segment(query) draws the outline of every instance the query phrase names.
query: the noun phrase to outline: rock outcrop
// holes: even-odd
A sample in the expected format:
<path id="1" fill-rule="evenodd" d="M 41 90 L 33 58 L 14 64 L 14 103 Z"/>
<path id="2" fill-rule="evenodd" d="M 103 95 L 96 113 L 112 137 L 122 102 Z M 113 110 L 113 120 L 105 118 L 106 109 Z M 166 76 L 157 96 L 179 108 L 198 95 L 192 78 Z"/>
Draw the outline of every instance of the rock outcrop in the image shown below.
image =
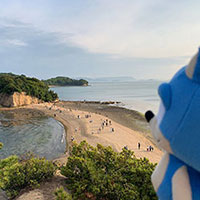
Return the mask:
<path id="1" fill-rule="evenodd" d="M 15 92 L 13 95 L 11 95 L 0 93 L 0 105 L 4 107 L 15 107 L 24 105 L 35 104 L 41 103 L 42 101 L 35 97 L 32 97 L 25 94 L 24 92 L 20 93 Z"/>

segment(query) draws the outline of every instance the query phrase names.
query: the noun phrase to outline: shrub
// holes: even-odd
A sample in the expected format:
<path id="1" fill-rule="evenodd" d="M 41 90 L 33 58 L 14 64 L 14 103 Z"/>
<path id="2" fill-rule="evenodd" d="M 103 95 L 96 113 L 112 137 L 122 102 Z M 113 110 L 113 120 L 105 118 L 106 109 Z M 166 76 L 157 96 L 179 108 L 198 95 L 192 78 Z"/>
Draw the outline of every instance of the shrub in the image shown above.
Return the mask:
<path id="1" fill-rule="evenodd" d="M 20 159 L 19 157 L 15 156 L 11 156 L 5 159 L 0 160 L 0 188 L 6 191 L 6 192 L 9 197 L 13 197 L 17 195 L 21 189 L 22 189 L 28 186 L 32 187 L 37 186 L 38 186 L 40 182 L 44 180 L 52 177 L 55 171 L 55 167 L 52 162 L 48 161 L 43 158 L 37 158 L 31 155 L 32 156 L 29 156 L 25 159 Z"/>
<path id="2" fill-rule="evenodd" d="M 114 152 L 111 147 L 104 147 L 98 144 L 97 147 L 92 147 L 84 141 L 77 145 L 75 142 L 71 150 L 71 155 L 68 159 L 67 165 L 61 168 L 61 174 L 66 176 L 66 182 L 67 186 L 71 191 L 74 199 L 95 199 L 99 200 L 103 199 L 108 200 L 130 200 L 134 199 L 139 200 L 152 200 L 157 199 L 156 195 L 153 189 L 151 182 L 151 175 L 156 165 L 151 163 L 146 158 L 142 159 L 137 159 L 132 151 L 124 149 L 120 153 Z"/>
<path id="3" fill-rule="evenodd" d="M 71 195 L 66 192 L 63 187 L 59 187 L 61 188 L 57 188 L 55 192 L 56 198 L 56 200 L 72 200 L 72 199 Z"/>
<path id="4" fill-rule="evenodd" d="M 3 145 L 4 144 L 0 142 L 0 149 L 2 149 Z"/>

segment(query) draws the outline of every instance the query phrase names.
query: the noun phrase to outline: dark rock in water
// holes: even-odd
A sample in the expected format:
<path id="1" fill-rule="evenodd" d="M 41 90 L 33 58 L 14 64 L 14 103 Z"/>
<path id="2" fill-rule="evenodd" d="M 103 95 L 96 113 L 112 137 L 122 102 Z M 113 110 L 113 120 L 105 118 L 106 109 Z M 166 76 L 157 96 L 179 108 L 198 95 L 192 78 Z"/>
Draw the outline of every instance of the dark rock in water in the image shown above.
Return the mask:
<path id="1" fill-rule="evenodd" d="M 0 189 L 0 200 L 8 200 L 8 198 L 6 194 L 3 190 Z"/>

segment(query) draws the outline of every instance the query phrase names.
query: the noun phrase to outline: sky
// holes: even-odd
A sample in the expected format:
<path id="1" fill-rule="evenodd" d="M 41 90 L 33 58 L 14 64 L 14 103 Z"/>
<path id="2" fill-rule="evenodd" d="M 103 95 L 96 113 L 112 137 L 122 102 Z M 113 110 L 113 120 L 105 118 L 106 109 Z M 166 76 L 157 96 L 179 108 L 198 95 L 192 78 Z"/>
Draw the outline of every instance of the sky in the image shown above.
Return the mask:
<path id="1" fill-rule="evenodd" d="M 198 50 L 200 43 L 200 1 L 196 0 L 96 0 L 36 0 L 32 1 L 24 0 L 0 0 L 0 72 L 11 72 L 44 79 L 57 76 L 82 77 L 106 77 L 131 76 L 137 79 L 156 79 L 167 80 L 181 67 L 187 64 L 192 55 Z"/>

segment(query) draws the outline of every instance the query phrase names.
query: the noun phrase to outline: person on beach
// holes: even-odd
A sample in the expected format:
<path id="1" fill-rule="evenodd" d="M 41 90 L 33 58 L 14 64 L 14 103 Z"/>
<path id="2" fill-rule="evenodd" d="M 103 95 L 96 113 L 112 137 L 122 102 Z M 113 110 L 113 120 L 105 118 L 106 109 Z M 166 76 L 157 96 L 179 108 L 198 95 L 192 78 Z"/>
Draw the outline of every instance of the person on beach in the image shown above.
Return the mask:
<path id="1" fill-rule="evenodd" d="M 128 145 L 124 146 L 124 149 L 128 150 L 128 146 L 126 146 Z"/>
<path id="2" fill-rule="evenodd" d="M 147 153 L 149 150 L 149 146 L 147 146 Z"/>
<path id="3" fill-rule="evenodd" d="M 151 151 L 153 151 L 153 148 L 150 144 L 149 149 Z"/>
<path id="4" fill-rule="evenodd" d="M 140 151 L 140 146 L 141 146 L 140 142 L 138 142 L 138 148 Z"/>

